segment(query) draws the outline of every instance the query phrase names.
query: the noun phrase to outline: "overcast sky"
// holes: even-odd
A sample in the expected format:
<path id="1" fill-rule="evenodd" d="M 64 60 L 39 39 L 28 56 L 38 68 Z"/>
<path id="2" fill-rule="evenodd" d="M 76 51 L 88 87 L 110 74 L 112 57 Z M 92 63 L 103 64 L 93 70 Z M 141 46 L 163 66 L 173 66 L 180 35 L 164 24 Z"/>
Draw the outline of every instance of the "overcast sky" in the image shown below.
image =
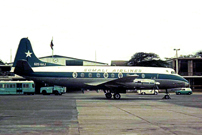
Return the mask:
<path id="1" fill-rule="evenodd" d="M 174 48 L 180 48 L 179 55 L 193 54 L 198 51 L 202 50 L 202 0 L 70 0 L 5 0 L 0 0 L 0 47 L 0 58 L 5 62 L 10 62 L 10 51 L 12 48 L 12 59 L 14 59 L 20 39 L 24 37 L 28 37 L 32 44 L 35 54 L 39 57 L 51 55 L 52 53 L 50 46 L 51 40 L 53 36 L 54 50 L 54 54 L 90 60 L 95 60 L 95 50 L 97 61 L 102 62 L 109 63 L 113 60 L 129 60 L 134 53 L 139 52 L 152 52 L 157 54 L 162 58 L 175 56 Z"/>

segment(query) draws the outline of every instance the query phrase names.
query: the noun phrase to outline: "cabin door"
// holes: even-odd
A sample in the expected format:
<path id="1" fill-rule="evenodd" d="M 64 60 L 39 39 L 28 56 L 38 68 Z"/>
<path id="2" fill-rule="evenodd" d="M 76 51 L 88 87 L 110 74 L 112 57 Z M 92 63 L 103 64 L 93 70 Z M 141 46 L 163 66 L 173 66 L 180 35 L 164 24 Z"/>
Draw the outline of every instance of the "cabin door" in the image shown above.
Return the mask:
<path id="1" fill-rule="evenodd" d="M 16 92 L 18 93 L 22 93 L 22 83 L 17 83 L 17 87 Z"/>

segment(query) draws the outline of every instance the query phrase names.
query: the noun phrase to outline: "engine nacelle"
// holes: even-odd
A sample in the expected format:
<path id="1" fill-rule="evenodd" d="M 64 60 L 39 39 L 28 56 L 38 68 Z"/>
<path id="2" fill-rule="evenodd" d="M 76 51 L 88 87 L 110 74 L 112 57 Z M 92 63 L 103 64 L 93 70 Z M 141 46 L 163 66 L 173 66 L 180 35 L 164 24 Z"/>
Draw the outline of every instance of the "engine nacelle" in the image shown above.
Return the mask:
<path id="1" fill-rule="evenodd" d="M 133 85 L 135 86 L 132 86 L 136 89 L 150 89 L 157 88 L 157 85 L 160 85 L 160 83 L 155 81 L 156 80 L 148 79 L 137 79 L 133 80 Z"/>

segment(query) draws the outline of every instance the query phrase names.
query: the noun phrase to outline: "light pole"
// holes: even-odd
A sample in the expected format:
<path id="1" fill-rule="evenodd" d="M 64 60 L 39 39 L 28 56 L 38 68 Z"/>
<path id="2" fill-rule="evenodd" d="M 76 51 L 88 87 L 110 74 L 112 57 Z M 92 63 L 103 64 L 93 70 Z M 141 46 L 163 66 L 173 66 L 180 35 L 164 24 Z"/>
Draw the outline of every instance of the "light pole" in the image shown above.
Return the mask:
<path id="1" fill-rule="evenodd" d="M 174 49 L 175 52 L 176 50 L 176 72 L 178 75 L 178 69 L 179 71 L 178 66 L 178 51 L 180 51 L 180 49 Z"/>

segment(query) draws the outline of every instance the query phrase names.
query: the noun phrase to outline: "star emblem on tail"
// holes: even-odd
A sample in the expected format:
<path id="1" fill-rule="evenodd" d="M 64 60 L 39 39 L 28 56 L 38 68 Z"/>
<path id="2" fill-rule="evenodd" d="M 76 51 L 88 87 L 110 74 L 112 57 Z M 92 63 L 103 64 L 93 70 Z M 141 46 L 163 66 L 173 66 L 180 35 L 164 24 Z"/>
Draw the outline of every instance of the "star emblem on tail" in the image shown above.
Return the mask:
<path id="1" fill-rule="evenodd" d="M 28 52 L 25 52 L 26 56 L 27 57 L 31 57 L 31 53 L 32 54 L 28 49 Z"/>

